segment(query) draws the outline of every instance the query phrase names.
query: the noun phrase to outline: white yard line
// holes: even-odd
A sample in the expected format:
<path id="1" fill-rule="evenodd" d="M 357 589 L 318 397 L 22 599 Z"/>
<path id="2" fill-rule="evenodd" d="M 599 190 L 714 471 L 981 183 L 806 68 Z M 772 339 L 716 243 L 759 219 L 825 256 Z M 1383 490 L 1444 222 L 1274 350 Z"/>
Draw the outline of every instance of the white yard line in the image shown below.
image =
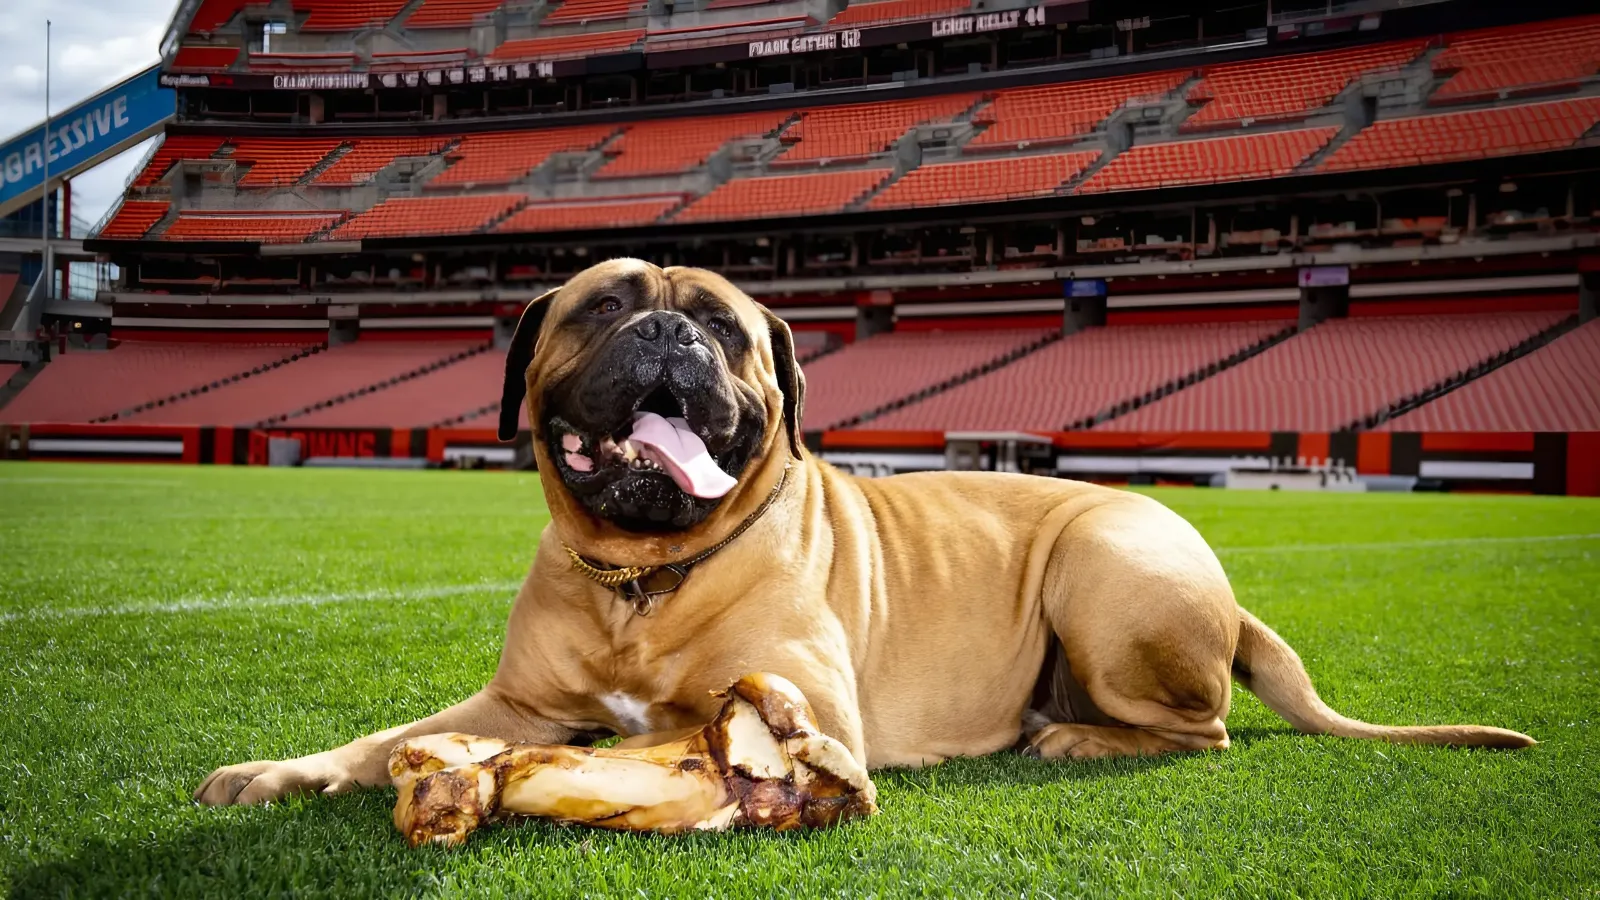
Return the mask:
<path id="1" fill-rule="evenodd" d="M 0 623 L 22 620 L 56 620 L 127 615 L 164 614 L 303 606 L 313 606 L 377 600 L 411 600 L 434 599 L 479 593 L 510 593 L 520 587 L 520 581 L 434 586 L 410 589 L 388 589 L 318 594 L 296 594 L 254 597 L 234 595 L 183 598 L 172 601 L 122 606 L 79 607 L 58 609 L 46 608 L 0 613 Z"/>
<path id="2" fill-rule="evenodd" d="M 1263 546 L 1215 547 L 1218 555 L 1246 554 L 1323 553 L 1347 551 L 1375 551 L 1420 549 L 1444 547 L 1505 544 L 1531 544 L 1594 540 L 1600 540 L 1600 533 L 1452 538 L 1381 542 L 1306 544 L 1292 544 Z"/>

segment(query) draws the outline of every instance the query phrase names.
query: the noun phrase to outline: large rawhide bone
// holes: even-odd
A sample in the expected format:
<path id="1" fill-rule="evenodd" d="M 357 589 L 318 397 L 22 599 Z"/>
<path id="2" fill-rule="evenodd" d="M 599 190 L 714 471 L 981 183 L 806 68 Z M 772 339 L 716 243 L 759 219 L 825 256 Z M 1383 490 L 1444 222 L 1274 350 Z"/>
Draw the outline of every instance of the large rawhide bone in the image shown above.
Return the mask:
<path id="1" fill-rule="evenodd" d="M 842 744 L 818 732 L 807 700 L 792 683 L 778 676 L 758 673 L 746 676 L 723 693 L 727 701 L 710 724 L 685 738 L 662 745 L 630 749 L 595 749 L 561 745 L 521 744 L 462 734 L 439 734 L 410 738 L 393 749 L 388 770 L 398 791 L 394 823 L 413 847 L 427 842 L 456 847 L 481 823 L 520 814 L 611 829 L 668 833 L 741 827 L 793 828 L 830 826 L 853 817 L 876 814 L 874 783 Z"/>

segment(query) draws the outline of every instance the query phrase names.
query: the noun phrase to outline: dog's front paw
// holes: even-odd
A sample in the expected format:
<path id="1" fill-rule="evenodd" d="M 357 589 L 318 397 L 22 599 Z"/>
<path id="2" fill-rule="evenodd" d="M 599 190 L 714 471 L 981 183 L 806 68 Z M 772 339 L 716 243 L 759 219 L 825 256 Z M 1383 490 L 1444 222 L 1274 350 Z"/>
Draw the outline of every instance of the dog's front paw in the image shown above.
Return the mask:
<path id="1" fill-rule="evenodd" d="M 294 793 L 339 793 L 354 787 L 356 782 L 325 763 L 314 761 L 314 756 L 300 759 L 280 761 L 257 761 L 221 767 L 210 774 L 194 793 L 194 799 L 201 804 L 216 806 L 266 803 Z"/>

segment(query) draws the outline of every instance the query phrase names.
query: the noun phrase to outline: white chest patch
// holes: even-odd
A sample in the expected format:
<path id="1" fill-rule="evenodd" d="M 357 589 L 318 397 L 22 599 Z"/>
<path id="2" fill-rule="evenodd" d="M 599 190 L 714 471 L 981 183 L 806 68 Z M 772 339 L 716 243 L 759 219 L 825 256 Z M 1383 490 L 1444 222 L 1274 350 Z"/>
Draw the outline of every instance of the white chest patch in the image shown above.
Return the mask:
<path id="1" fill-rule="evenodd" d="M 649 704 L 625 693 L 615 692 L 600 697 L 602 703 L 615 719 L 625 735 L 630 736 L 650 733 L 651 729 L 648 716 Z"/>

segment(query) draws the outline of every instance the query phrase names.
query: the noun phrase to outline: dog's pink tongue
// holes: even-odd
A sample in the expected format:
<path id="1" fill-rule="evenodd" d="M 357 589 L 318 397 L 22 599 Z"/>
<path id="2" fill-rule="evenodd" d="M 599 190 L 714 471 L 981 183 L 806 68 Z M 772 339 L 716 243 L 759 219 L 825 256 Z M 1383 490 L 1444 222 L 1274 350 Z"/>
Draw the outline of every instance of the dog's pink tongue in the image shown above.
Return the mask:
<path id="1" fill-rule="evenodd" d="M 703 499 L 717 499 L 728 493 L 736 485 L 736 480 L 721 470 L 712 458 L 703 441 L 690 430 L 684 419 L 666 418 L 654 413 L 641 413 L 636 416 L 629 440 L 647 448 L 651 457 L 666 470 L 682 491 Z"/>

